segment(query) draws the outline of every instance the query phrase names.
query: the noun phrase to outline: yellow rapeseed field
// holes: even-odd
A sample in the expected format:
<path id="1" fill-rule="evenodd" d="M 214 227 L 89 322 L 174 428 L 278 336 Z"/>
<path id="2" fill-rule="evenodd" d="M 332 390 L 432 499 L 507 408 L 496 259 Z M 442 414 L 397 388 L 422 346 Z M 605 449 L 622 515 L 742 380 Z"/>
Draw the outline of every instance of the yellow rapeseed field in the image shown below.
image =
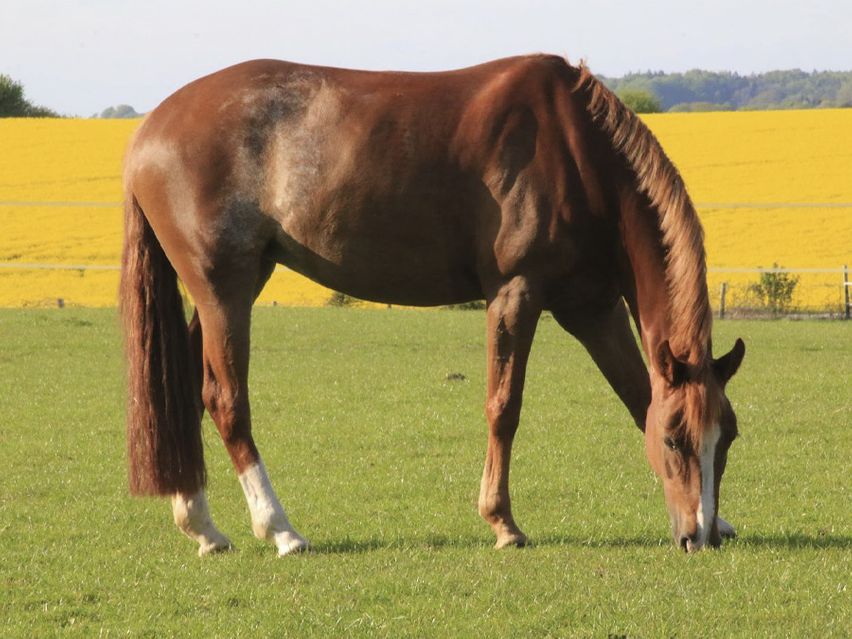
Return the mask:
<path id="1" fill-rule="evenodd" d="M 791 268 L 833 268 L 852 263 L 852 111 L 840 110 L 659 114 L 644 118 L 684 176 L 705 228 L 710 269 L 768 267 L 774 263 Z M 121 160 L 125 144 L 139 120 L 0 119 L 0 306 L 53 306 L 60 297 L 69 305 L 114 306 L 121 241 Z M 276 272 L 258 302 L 288 305 L 321 305 L 328 302 L 331 292 L 283 268 Z M 802 274 L 795 303 L 803 307 L 841 304 L 840 272 Z M 710 271 L 710 286 L 714 296 L 722 280 L 729 283 L 734 301 L 758 275 Z M 64 269 L 38 268 L 34 265 L 58 265 Z M 97 265 L 101 270 L 74 268 Z"/>

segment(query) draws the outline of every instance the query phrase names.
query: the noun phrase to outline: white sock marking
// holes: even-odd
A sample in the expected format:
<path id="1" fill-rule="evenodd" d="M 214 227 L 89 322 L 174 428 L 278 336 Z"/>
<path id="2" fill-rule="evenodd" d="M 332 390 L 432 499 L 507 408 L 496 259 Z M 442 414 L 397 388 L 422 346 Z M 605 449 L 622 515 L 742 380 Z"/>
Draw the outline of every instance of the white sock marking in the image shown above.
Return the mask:
<path id="1" fill-rule="evenodd" d="M 253 530 L 255 536 L 261 539 L 271 539 L 276 545 L 280 555 L 307 549 L 309 543 L 295 531 L 288 520 L 287 516 L 272 487 L 263 462 L 258 459 L 258 463 L 251 466 L 238 476 L 250 510 Z"/>
<path id="2" fill-rule="evenodd" d="M 184 534 L 199 544 L 199 557 L 214 551 L 223 550 L 231 547 L 230 541 L 214 525 L 211 518 L 205 492 L 201 490 L 192 496 L 178 493 L 172 496 L 173 515 L 175 523 Z"/>

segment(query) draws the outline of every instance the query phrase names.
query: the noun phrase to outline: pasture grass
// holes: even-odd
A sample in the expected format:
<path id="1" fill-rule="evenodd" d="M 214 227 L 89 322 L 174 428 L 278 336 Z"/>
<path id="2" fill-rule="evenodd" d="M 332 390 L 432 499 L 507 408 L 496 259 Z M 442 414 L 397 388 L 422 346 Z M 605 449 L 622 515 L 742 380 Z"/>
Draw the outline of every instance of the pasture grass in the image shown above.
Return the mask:
<path id="1" fill-rule="evenodd" d="M 278 559 L 273 547 L 252 537 L 243 496 L 212 424 L 204 420 L 213 517 L 238 550 L 199 560 L 193 543 L 176 532 L 166 500 L 129 498 L 124 463 L 122 351 L 114 310 L 0 310 L 0 636 L 359 636 L 420 637 L 527 636 L 847 636 L 852 628 L 850 487 L 852 440 L 852 324 L 839 322 L 717 322 L 714 342 L 719 353 L 741 335 L 749 345 L 745 363 L 728 390 L 741 422 L 723 485 L 721 514 L 739 528 L 740 537 L 718 550 L 687 556 L 672 547 L 661 491 L 644 458 L 642 437 L 581 347 L 545 316 L 531 356 L 524 409 L 513 460 L 512 485 L 516 517 L 535 545 L 529 548 L 494 551 L 491 531 L 475 512 L 485 446 L 484 399 L 484 320 L 482 312 L 268 308 L 255 310 L 251 385 L 256 439 L 292 521 L 315 545 L 311 554 Z"/>

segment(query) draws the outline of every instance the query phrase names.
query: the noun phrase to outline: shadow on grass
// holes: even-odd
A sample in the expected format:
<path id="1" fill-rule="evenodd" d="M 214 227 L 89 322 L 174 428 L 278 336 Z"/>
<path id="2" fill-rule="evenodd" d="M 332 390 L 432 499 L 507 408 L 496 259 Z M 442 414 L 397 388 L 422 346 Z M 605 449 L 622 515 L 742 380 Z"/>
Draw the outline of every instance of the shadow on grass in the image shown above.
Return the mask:
<path id="1" fill-rule="evenodd" d="M 452 548 L 469 549 L 487 549 L 493 547 L 494 541 L 490 536 L 462 537 L 431 536 L 424 538 L 398 539 L 380 539 L 374 538 L 359 540 L 347 539 L 316 544 L 312 547 L 312 551 L 319 554 L 357 554 L 383 550 L 399 550 L 403 551 L 420 550 L 436 550 Z M 611 548 L 656 547 L 670 545 L 670 540 L 648 537 L 601 539 L 584 539 L 567 536 L 543 536 L 532 538 L 529 547 L 534 548 L 572 547 L 579 548 Z"/>
<path id="2" fill-rule="evenodd" d="M 311 550 L 319 554 L 358 554 L 384 550 L 410 551 L 452 549 L 488 549 L 494 544 L 490 536 L 462 537 L 430 536 L 425 538 L 393 539 L 370 538 L 366 539 L 346 539 L 317 544 Z M 724 542 L 722 547 L 759 547 L 789 549 L 852 549 L 852 537 L 823 534 L 812 535 L 801 533 L 792 533 L 784 535 L 748 535 Z M 650 535 L 639 537 L 617 537 L 593 539 L 559 535 L 547 535 L 531 539 L 530 548 L 552 548 L 561 547 L 602 549 L 653 548 L 674 546 L 669 538 L 661 538 Z"/>
<path id="3" fill-rule="evenodd" d="M 758 534 L 741 536 L 730 543 L 747 547 L 759 547 L 793 549 L 829 549 L 833 548 L 842 549 L 852 549 L 852 536 L 841 536 L 826 534 L 813 535 L 801 533 L 792 533 L 788 534 L 772 534 L 764 535 Z"/>
<path id="4" fill-rule="evenodd" d="M 465 548 L 486 547 L 485 539 L 470 537 L 466 538 L 437 536 L 431 536 L 426 538 L 394 539 L 382 539 L 378 538 L 333 540 L 325 543 L 319 543 L 312 545 L 311 551 L 318 554 L 359 554 L 382 550 L 399 550 L 403 551 L 420 550 L 435 550 L 447 548 Z"/>

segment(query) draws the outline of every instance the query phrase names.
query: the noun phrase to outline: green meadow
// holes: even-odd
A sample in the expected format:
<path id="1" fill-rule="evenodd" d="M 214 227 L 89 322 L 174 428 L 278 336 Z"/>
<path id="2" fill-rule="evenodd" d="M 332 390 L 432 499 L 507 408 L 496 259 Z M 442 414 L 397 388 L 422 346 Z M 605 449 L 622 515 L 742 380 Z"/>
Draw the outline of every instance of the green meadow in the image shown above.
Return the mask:
<path id="1" fill-rule="evenodd" d="M 119 330 L 114 310 L 0 310 L 0 636 L 158 637 L 173 636 L 238 637 L 622 637 L 848 637 L 852 629 L 852 322 L 717 321 L 713 341 L 720 353 L 742 336 L 748 345 L 743 367 L 728 387 L 742 434 L 732 447 L 722 489 L 720 514 L 737 527 L 740 537 L 717 550 L 688 556 L 672 546 L 661 486 L 646 464 L 642 437 L 583 349 L 548 317 L 542 319 L 531 357 L 522 420 L 513 452 L 512 489 L 516 518 L 534 545 L 495 552 L 491 530 L 477 515 L 476 503 L 486 444 L 484 405 L 484 317 L 482 312 L 339 309 L 259 308 L 254 315 L 251 384 L 255 436 L 271 477 L 295 527 L 313 542 L 312 553 L 278 559 L 274 547 L 253 537 L 242 492 L 212 423 L 204 423 L 213 518 L 236 546 L 235 551 L 200 559 L 194 544 L 177 532 L 166 500 L 130 498 L 127 491 L 123 423 L 124 375 Z"/>

